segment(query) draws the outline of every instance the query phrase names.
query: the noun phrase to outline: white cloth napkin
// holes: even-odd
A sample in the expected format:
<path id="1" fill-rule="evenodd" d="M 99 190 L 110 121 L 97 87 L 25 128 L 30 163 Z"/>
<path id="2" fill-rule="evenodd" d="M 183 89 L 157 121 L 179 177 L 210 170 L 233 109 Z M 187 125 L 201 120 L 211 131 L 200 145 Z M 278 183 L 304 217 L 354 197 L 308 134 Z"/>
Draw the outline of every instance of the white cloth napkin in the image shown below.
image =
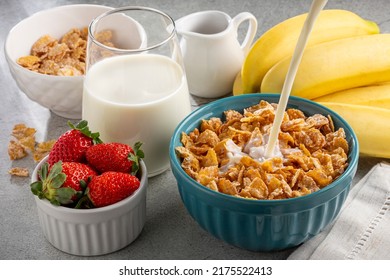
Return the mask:
<path id="1" fill-rule="evenodd" d="M 390 260 L 390 163 L 379 163 L 372 168 L 352 189 L 338 218 L 321 233 L 306 242 L 299 247 L 290 255 L 288 259 L 317 259 L 327 260 L 348 259 L 371 260 Z"/>

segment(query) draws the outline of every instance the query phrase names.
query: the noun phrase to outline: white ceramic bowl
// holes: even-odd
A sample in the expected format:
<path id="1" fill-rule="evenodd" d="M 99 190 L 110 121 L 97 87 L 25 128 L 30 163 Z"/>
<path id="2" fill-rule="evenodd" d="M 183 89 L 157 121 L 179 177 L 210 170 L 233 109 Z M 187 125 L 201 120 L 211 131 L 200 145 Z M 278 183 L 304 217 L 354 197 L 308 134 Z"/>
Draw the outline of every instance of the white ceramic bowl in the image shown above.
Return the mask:
<path id="1" fill-rule="evenodd" d="M 142 230 L 146 219 L 146 191 L 148 183 L 146 166 L 141 160 L 141 183 L 139 189 L 135 191 L 132 195 L 125 199 L 112 205 L 91 209 L 77 209 L 60 206 L 54 206 L 48 200 L 35 197 L 40 225 L 44 235 L 53 246 L 60 250 L 70 254 L 82 256 L 93 256 L 111 253 L 125 247 L 134 241 L 138 237 Z M 37 180 L 37 172 L 48 158 L 46 157 L 35 168 L 32 175 L 32 182 Z"/>
<path id="2" fill-rule="evenodd" d="M 5 42 L 4 50 L 11 74 L 19 87 L 30 99 L 51 110 L 58 115 L 66 118 L 75 119 L 81 119 L 81 113 L 83 82 L 83 76 L 68 77 L 62 76 L 54 76 L 37 73 L 24 68 L 16 63 L 18 57 L 29 55 L 32 46 L 37 39 L 46 34 L 58 39 L 60 38 L 72 28 L 80 28 L 88 26 L 92 19 L 105 12 L 114 8 L 105 6 L 80 4 L 82 5 L 71 5 L 61 6 L 38 12 L 23 20 L 13 27 L 10 31 Z"/>

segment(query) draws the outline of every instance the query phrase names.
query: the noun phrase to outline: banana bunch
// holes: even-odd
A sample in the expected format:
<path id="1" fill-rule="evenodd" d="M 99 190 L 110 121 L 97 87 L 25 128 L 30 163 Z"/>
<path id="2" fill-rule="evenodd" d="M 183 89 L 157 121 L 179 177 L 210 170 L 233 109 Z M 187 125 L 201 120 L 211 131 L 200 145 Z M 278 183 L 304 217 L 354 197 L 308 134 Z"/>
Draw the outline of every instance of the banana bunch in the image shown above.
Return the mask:
<path id="1" fill-rule="evenodd" d="M 263 34 L 252 46 L 243 63 L 241 71 L 242 85 L 242 92 L 234 92 L 234 94 L 259 92 L 262 81 L 267 72 L 277 63 L 283 59 L 292 56 L 305 20 L 307 16 L 307 13 L 287 19 L 276 25 Z M 310 35 L 306 48 L 322 43 L 339 39 L 379 33 L 379 28 L 375 22 L 366 20 L 354 13 L 346 10 L 323 10 L 320 13 Z"/>
<path id="2" fill-rule="evenodd" d="M 340 114 L 351 126 L 357 135 L 361 153 L 370 156 L 390 158 L 390 34 L 381 34 L 377 25 L 373 21 L 368 21 L 349 11 L 343 10 L 324 10 L 320 14 L 311 34 L 296 75 L 291 94 L 316 101 Z M 254 44 L 244 61 L 241 71 L 237 76 L 233 89 L 233 95 L 255 92 L 280 93 L 288 70 L 293 52 L 307 14 L 304 14 L 287 20 L 275 26 L 261 36 Z"/>

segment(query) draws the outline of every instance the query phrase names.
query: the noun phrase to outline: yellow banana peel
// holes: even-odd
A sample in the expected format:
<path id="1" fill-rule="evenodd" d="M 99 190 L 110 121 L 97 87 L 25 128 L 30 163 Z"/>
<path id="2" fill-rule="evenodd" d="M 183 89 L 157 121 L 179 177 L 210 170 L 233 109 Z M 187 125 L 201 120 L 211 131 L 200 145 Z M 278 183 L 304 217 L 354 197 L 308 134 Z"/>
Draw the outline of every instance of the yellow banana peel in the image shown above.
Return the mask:
<path id="1" fill-rule="evenodd" d="M 238 95 L 242 94 L 243 90 L 242 81 L 241 72 L 238 72 L 238 73 L 235 78 L 233 85 L 233 89 L 232 91 L 233 95 Z"/>
<path id="2" fill-rule="evenodd" d="M 304 53 L 291 91 L 291 95 L 299 96 L 304 98 L 313 99 L 331 93 L 352 88 L 390 81 L 390 34 L 378 34 L 374 35 L 367 35 L 331 41 L 307 48 Z M 261 87 L 261 92 L 281 92 L 290 62 L 291 57 L 281 61 L 269 70 L 263 80 Z"/>
<path id="3" fill-rule="evenodd" d="M 349 89 L 325 95 L 321 97 L 314 99 L 314 101 L 319 102 L 324 102 L 343 103 L 359 105 L 379 107 L 382 108 L 390 109 L 390 82 L 385 84 L 381 84 L 362 87 L 354 88 Z"/>
<path id="4" fill-rule="evenodd" d="M 270 68 L 283 59 L 292 55 L 304 22 L 308 14 L 303 14 L 288 19 L 276 25 L 263 34 L 252 46 L 244 60 L 241 71 L 243 88 L 241 93 L 250 93 L 259 92 L 261 83 L 263 78 Z M 363 35 L 375 34 L 379 34 L 379 27 L 375 22 L 369 21 L 350 11 L 344 10 L 323 10 L 317 19 L 307 44 L 307 47 L 338 39 Z"/>
<path id="5" fill-rule="evenodd" d="M 365 106 L 359 105 L 328 102 L 319 102 L 323 105 L 334 111 L 344 118 L 352 128 L 356 134 L 359 144 L 360 153 L 364 155 L 376 157 L 390 158 L 390 110 L 371 106 Z"/>

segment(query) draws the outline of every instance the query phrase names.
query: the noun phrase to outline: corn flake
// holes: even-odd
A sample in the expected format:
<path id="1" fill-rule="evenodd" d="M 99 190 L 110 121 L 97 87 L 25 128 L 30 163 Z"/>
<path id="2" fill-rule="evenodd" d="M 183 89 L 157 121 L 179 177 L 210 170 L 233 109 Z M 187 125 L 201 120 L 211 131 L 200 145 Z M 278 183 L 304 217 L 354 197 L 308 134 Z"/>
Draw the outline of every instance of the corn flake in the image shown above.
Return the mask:
<path id="1" fill-rule="evenodd" d="M 86 49 L 87 45 L 88 29 L 85 27 L 80 29 L 76 28 L 71 29 L 58 40 L 49 35 L 42 35 L 33 45 L 30 54 L 17 59 L 17 63 L 26 69 L 43 74 L 61 76 L 81 76 L 85 74 Z M 98 39 L 108 46 L 113 46 L 111 41 L 112 37 L 112 31 L 106 30 L 98 34 L 97 35 Z"/>
<path id="2" fill-rule="evenodd" d="M 10 160 L 15 160 L 23 158 L 27 156 L 28 154 L 26 150 L 21 143 L 17 141 L 12 140 L 9 142 L 8 149 L 8 153 Z"/>
<path id="3" fill-rule="evenodd" d="M 41 59 L 38 57 L 33 55 L 29 55 L 27 56 L 26 56 L 18 58 L 17 63 L 22 66 L 30 70 L 34 71 L 38 71 L 38 69 L 40 66 Z"/>
<path id="4" fill-rule="evenodd" d="M 29 175 L 29 170 L 26 168 L 16 167 L 11 168 L 8 172 L 11 175 L 21 177 L 28 177 Z"/>
<path id="5" fill-rule="evenodd" d="M 35 162 L 38 162 L 42 159 L 49 153 L 53 146 L 56 140 L 51 140 L 44 142 L 36 143 L 35 137 L 36 129 L 34 128 L 28 127 L 24 124 L 15 124 L 11 134 L 15 139 L 11 139 L 8 145 L 8 152 L 10 160 L 17 160 L 26 157 L 30 152 Z M 12 171 L 13 176 L 20 171 L 22 175 L 22 171 L 16 169 Z"/>
<path id="6" fill-rule="evenodd" d="M 33 158 L 35 162 L 38 162 L 44 158 L 51 150 L 56 141 L 57 140 L 51 140 L 43 142 L 37 144 L 35 149 L 33 153 Z"/>

